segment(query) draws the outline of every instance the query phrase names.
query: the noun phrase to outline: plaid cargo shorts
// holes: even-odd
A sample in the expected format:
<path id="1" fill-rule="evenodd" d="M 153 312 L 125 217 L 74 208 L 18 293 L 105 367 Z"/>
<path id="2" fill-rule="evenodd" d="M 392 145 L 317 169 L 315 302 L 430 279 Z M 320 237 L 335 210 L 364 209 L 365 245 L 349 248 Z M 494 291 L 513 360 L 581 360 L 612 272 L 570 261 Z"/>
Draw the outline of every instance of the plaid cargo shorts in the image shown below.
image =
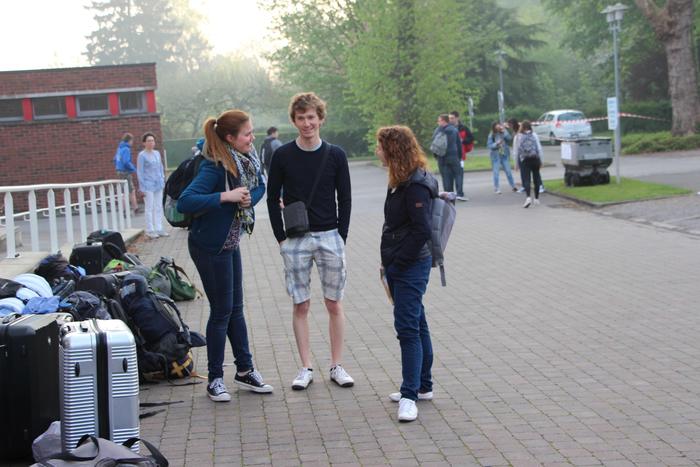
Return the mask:
<path id="1" fill-rule="evenodd" d="M 289 238 L 283 242 L 280 248 L 280 253 L 284 261 L 286 286 L 288 294 L 292 297 L 294 304 L 300 304 L 310 299 L 310 291 L 311 273 L 313 262 L 316 262 L 321 282 L 324 298 L 335 301 L 342 300 L 346 281 L 345 245 L 336 228 L 335 229 L 321 232 L 310 232 L 301 237 Z"/>

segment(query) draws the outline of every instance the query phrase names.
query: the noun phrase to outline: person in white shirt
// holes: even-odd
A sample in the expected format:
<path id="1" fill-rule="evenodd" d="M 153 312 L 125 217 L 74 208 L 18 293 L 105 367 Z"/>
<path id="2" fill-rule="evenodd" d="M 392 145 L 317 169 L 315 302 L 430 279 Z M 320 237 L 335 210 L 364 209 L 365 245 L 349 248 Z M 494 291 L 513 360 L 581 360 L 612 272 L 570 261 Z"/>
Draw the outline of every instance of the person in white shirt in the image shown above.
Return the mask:
<path id="1" fill-rule="evenodd" d="M 159 151 L 155 150 L 156 141 L 154 133 L 148 132 L 143 135 L 142 140 L 144 148 L 139 154 L 137 160 L 137 176 L 139 184 L 139 190 L 144 194 L 146 229 L 146 235 L 150 238 L 156 238 L 169 235 L 163 228 L 162 221 L 163 217 L 162 200 L 163 190 L 165 183 L 164 168 Z"/>

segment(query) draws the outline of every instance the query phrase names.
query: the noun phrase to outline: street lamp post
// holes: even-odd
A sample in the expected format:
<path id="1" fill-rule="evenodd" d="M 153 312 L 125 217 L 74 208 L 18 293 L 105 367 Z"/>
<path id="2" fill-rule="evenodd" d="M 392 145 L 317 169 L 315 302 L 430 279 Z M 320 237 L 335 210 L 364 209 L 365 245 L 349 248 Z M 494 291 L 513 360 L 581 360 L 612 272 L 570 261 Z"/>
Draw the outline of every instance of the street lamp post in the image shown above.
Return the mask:
<path id="1" fill-rule="evenodd" d="M 501 49 L 500 49 L 494 53 L 498 56 L 499 80 L 499 89 L 500 89 L 498 97 L 499 115 L 499 119 L 502 124 L 505 122 L 504 101 L 504 89 L 502 68 L 503 62 L 503 58 L 507 53 Z"/>
<path id="2" fill-rule="evenodd" d="M 616 122 L 614 131 L 615 133 L 615 162 L 616 180 L 619 185 L 620 182 L 620 169 L 621 147 L 621 121 L 619 116 L 620 102 L 621 99 L 620 94 L 619 61 L 619 36 L 621 29 L 621 23 L 624 15 L 624 11 L 629 8 L 623 4 L 617 3 L 604 9 L 601 13 L 606 15 L 606 19 L 613 35 L 614 63 L 615 91 L 615 97 L 617 109 L 615 113 Z"/>

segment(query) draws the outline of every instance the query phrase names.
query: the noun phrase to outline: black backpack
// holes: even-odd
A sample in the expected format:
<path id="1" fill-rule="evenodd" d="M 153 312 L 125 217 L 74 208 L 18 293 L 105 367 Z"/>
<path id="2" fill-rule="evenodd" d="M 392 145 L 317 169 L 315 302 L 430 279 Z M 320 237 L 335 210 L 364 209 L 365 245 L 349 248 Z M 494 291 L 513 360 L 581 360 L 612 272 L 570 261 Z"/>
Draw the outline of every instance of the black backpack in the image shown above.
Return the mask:
<path id="1" fill-rule="evenodd" d="M 129 326 L 136 340 L 139 372 L 142 380 L 181 378 L 192 375 L 194 371 L 194 362 L 190 351 L 191 347 L 206 345 L 206 341 L 200 334 L 191 332 L 183 320 L 177 307 L 172 299 L 149 288 L 144 277 L 128 273 L 123 280 L 120 295 L 124 313 L 119 318 Z"/>
<path id="2" fill-rule="evenodd" d="M 183 161 L 171 175 L 167 179 L 163 192 L 163 210 L 165 218 L 171 226 L 176 227 L 189 228 L 195 215 L 190 213 L 182 213 L 177 210 L 176 204 L 181 194 L 194 178 L 198 172 L 200 164 L 204 158 L 201 152 L 197 152 L 195 155 Z"/>
<path id="3" fill-rule="evenodd" d="M 76 282 L 80 280 L 81 276 L 76 266 L 70 265 L 68 260 L 60 253 L 47 256 L 41 260 L 35 269 L 34 274 L 44 277 L 51 286 L 58 284 L 63 278 L 67 281 L 72 280 Z"/>

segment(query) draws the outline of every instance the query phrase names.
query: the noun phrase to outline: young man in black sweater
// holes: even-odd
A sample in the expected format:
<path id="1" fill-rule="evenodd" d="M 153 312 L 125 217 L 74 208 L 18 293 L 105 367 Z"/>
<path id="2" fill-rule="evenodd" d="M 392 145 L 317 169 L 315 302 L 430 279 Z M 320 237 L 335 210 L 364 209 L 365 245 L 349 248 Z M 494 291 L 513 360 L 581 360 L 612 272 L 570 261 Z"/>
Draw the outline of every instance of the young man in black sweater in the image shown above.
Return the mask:
<path id="1" fill-rule="evenodd" d="M 302 366 L 292 384 L 294 390 L 306 389 L 313 379 L 308 322 L 311 270 L 315 261 L 319 272 L 326 307 L 329 314 L 329 327 L 331 346 L 331 362 L 330 379 L 342 387 L 351 387 L 355 382 L 341 365 L 344 333 L 344 315 L 341 301 L 346 281 L 345 248 L 351 209 L 351 185 L 346 153 L 340 148 L 320 139 L 320 128 L 326 116 L 325 102 L 313 93 L 303 93 L 293 96 L 289 109 L 290 119 L 299 132 L 298 138 L 276 149 L 270 168 L 267 196 L 269 214 L 274 234 L 279 244 L 284 263 L 287 292 L 293 299 L 293 328 Z M 307 208 L 310 230 L 302 236 L 287 238 L 283 224 L 280 205 L 280 196 L 285 207 L 296 201 L 303 201 Z M 309 199 L 317 173 L 323 168 L 313 199 Z"/>

